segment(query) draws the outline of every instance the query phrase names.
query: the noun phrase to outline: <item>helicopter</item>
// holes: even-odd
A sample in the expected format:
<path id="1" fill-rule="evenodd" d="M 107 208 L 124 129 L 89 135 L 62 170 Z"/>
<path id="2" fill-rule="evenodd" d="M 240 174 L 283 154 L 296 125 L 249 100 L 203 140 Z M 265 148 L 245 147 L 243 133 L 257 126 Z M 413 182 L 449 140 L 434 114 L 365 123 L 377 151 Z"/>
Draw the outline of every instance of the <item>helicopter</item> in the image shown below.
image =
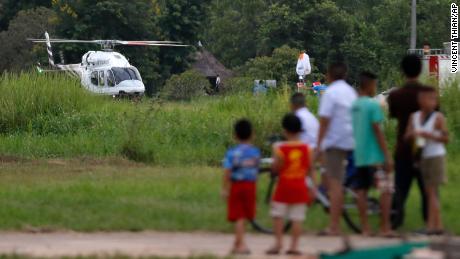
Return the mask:
<path id="1" fill-rule="evenodd" d="M 155 46 L 178 47 L 189 47 L 177 41 L 133 41 L 111 40 L 82 40 L 50 39 L 48 32 L 45 32 L 45 39 L 27 39 L 35 43 L 45 43 L 47 48 L 48 58 L 49 64 L 52 69 L 48 70 L 41 69 L 40 64 L 37 67 L 39 73 L 50 72 L 65 72 L 74 77 L 79 78 L 83 87 L 93 93 L 103 95 L 110 95 L 115 97 L 124 96 L 142 96 L 146 90 L 140 74 L 137 68 L 131 65 L 126 57 L 119 53 L 114 51 L 114 48 L 119 45 L 132 46 Z M 55 64 L 51 43 L 93 44 L 97 44 L 101 46 L 101 51 L 89 51 L 83 55 L 81 63 L 77 64 Z"/>

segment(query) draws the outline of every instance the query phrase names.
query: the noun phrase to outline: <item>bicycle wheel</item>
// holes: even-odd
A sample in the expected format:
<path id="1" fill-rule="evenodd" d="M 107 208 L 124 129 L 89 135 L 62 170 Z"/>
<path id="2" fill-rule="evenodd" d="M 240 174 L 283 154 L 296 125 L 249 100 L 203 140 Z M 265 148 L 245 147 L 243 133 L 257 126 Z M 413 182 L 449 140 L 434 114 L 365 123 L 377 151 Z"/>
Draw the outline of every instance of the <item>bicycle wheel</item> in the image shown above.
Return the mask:
<path id="1" fill-rule="evenodd" d="M 251 223 L 254 230 L 258 232 L 268 234 L 272 234 L 273 232 L 271 225 L 271 219 L 269 215 L 270 205 L 271 198 L 274 186 L 276 182 L 276 178 L 272 175 L 270 170 L 266 169 L 260 172 L 258 181 L 257 200 L 257 214 L 255 219 Z"/>
<path id="2" fill-rule="evenodd" d="M 250 222 L 254 230 L 261 233 L 268 234 L 273 234 L 272 224 L 272 220 L 269 214 L 270 209 L 270 205 L 273 192 L 277 179 L 277 177 L 270 170 L 266 169 L 261 171 L 259 179 L 258 187 L 257 208 L 257 214 L 256 219 Z M 287 233 L 291 227 L 291 222 L 287 221 L 283 230 Z"/>

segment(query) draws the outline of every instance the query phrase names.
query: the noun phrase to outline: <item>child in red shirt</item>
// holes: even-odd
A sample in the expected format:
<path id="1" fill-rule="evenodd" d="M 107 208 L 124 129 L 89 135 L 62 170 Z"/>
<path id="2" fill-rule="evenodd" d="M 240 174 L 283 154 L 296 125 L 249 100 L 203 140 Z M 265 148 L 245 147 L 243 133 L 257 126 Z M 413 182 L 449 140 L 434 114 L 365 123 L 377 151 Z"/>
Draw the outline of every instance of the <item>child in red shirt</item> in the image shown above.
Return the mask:
<path id="1" fill-rule="evenodd" d="M 273 167 L 274 171 L 279 172 L 279 177 L 274 196 L 273 196 L 270 214 L 273 218 L 275 233 L 275 245 L 266 253 L 272 255 L 281 253 L 283 245 L 283 233 L 284 219 L 286 218 L 292 222 L 292 242 L 287 254 L 292 255 L 300 255 L 301 253 L 298 249 L 298 241 L 302 231 L 302 222 L 304 222 L 307 205 L 312 202 L 314 197 L 310 193 L 306 181 L 307 176 L 313 176 L 310 172 L 312 168 L 312 153 L 310 148 L 307 144 L 300 142 L 300 135 L 302 128 L 300 119 L 293 114 L 288 114 L 282 119 L 282 124 L 287 141 L 275 144 L 273 148 L 273 156 L 274 162 Z"/>

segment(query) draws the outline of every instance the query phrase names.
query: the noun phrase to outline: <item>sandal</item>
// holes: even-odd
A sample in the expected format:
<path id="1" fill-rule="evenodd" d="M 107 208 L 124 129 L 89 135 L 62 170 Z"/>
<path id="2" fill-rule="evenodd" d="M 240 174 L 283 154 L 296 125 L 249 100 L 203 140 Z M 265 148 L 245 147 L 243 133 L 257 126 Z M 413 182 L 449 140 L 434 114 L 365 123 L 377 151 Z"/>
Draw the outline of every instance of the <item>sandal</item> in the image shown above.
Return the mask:
<path id="1" fill-rule="evenodd" d="M 430 236 L 440 236 L 445 234 L 445 231 L 441 229 L 442 230 L 431 230 L 427 231 L 427 233 L 426 234 Z"/>
<path id="2" fill-rule="evenodd" d="M 399 234 L 393 231 L 388 231 L 390 232 L 386 232 L 382 233 L 384 232 L 379 233 L 379 235 L 377 236 L 384 238 L 392 239 L 393 238 L 399 238 L 400 236 Z"/>
<path id="3" fill-rule="evenodd" d="M 337 232 L 332 232 L 332 231 L 328 229 L 325 229 L 317 233 L 317 236 L 326 237 L 337 237 L 341 235 Z"/>
<path id="4" fill-rule="evenodd" d="M 251 254 L 250 250 L 232 250 L 231 253 L 231 255 L 249 255 Z"/>
<path id="5" fill-rule="evenodd" d="M 266 251 L 266 255 L 279 255 L 281 250 L 281 249 L 276 248 L 272 248 Z"/>

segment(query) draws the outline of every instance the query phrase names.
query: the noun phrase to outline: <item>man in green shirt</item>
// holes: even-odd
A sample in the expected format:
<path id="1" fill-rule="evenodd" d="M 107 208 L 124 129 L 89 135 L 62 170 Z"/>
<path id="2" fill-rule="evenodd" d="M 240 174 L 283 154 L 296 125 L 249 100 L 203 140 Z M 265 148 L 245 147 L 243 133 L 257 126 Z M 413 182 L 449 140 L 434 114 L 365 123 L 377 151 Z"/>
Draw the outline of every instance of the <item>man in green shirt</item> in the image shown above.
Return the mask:
<path id="1" fill-rule="evenodd" d="M 388 150 L 383 131 L 381 125 L 384 120 L 384 115 L 382 109 L 377 101 L 372 98 L 376 94 L 377 86 L 377 76 L 368 72 L 364 72 L 360 75 L 359 98 L 352 104 L 352 114 L 353 130 L 355 141 L 355 148 L 354 152 L 356 169 L 356 178 L 355 187 L 357 195 L 357 203 L 360 214 L 363 235 L 370 235 L 370 229 L 367 218 L 367 194 L 369 189 L 377 181 L 377 186 L 381 192 L 381 209 L 382 215 L 380 233 L 385 236 L 392 235 L 390 220 L 391 196 L 392 189 L 391 182 L 388 178 L 392 167 L 392 162 L 390 153 Z M 383 168 L 386 173 L 381 175 L 377 175 L 378 170 Z"/>

